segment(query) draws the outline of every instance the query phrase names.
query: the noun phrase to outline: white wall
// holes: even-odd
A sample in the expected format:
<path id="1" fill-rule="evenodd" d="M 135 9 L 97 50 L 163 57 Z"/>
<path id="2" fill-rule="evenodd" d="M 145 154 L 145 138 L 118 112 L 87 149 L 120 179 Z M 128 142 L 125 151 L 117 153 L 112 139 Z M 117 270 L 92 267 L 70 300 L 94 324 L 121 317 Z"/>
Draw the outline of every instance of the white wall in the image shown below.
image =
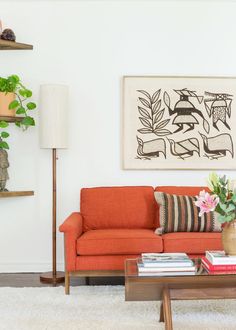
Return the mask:
<path id="1" fill-rule="evenodd" d="M 64 83 L 70 85 L 70 149 L 59 152 L 58 171 L 58 226 L 71 211 L 79 210 L 79 193 L 81 187 L 105 185 L 157 185 L 180 184 L 193 185 L 204 184 L 208 171 L 124 171 L 121 167 L 121 77 L 125 75 L 236 75 L 236 22 L 235 18 L 236 6 L 235 1 L 143 1 L 0 1 L 0 16 L 5 27 L 13 27 L 18 41 L 34 44 L 34 51 L 0 51 L 0 75 L 19 74 L 27 85 L 33 89 L 36 102 L 38 98 L 39 85 L 43 83 Z M 9 172 L 11 178 L 7 187 L 12 190 L 31 189 L 35 191 L 35 197 L 27 197 L 0 199 L 0 272 L 29 271 L 50 271 L 51 258 L 51 151 L 39 149 L 38 140 L 38 127 L 22 133 L 13 126 L 11 132 L 9 157 L 11 165 Z M 58 233 L 58 265 L 62 268 L 63 258 L 63 244 L 62 235 Z M 235 176 L 235 172 L 228 171 L 229 176 Z"/>

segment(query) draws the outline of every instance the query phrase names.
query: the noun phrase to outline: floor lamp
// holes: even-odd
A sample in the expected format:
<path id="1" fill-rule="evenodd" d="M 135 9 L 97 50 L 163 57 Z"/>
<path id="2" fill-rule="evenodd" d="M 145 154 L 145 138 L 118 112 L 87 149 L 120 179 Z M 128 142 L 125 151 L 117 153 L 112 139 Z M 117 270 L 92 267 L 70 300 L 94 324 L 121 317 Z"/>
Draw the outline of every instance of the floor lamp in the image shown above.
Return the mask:
<path id="1" fill-rule="evenodd" d="M 56 171 L 57 149 L 62 148 L 68 148 L 68 142 L 67 135 L 68 127 L 67 123 L 68 117 L 68 87 L 64 85 L 46 84 L 48 85 L 41 85 L 40 90 L 40 148 L 52 149 L 52 203 L 53 201 L 52 210 L 52 270 L 53 271 L 41 274 L 40 279 L 41 282 L 48 283 L 55 285 L 64 282 L 64 272 L 58 272 L 56 264 L 56 248 L 57 218 L 56 214 L 57 208 L 57 187 L 56 182 L 57 180 Z"/>

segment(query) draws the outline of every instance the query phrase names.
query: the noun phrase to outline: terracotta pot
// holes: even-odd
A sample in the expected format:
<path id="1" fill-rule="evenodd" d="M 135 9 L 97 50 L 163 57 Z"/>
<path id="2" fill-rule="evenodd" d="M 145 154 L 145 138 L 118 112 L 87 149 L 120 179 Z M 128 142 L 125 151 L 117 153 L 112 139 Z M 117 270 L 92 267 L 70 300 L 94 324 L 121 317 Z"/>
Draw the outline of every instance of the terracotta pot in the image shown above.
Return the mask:
<path id="1" fill-rule="evenodd" d="M 16 114 L 14 108 L 13 110 L 9 110 L 9 105 L 15 98 L 15 94 L 13 93 L 8 93 L 0 92 L 0 116 L 15 116 Z"/>
<path id="2" fill-rule="evenodd" d="M 236 255 L 236 220 L 233 220 L 232 222 L 226 223 L 222 231 L 222 242 L 225 253 L 229 255 Z"/>

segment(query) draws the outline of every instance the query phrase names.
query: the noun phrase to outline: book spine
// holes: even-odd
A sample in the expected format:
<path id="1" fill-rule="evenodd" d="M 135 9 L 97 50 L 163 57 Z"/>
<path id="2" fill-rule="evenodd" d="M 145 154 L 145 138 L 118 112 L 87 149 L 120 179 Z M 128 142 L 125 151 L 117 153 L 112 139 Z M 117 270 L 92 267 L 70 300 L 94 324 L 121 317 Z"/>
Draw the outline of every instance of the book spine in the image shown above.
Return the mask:
<path id="1" fill-rule="evenodd" d="M 139 273 L 140 272 L 148 272 L 146 273 L 158 272 L 162 273 L 169 272 L 188 272 L 195 271 L 195 267 L 186 267 L 168 268 L 170 267 L 164 268 L 157 268 L 159 267 L 153 268 L 146 268 L 142 266 L 138 266 Z"/>
<path id="2" fill-rule="evenodd" d="M 225 271 L 210 271 L 209 269 L 205 268 L 208 274 L 213 275 L 224 275 L 228 274 L 228 275 L 232 274 L 230 275 L 235 275 L 236 273 L 236 271 L 231 271 L 233 270 L 229 271 L 231 270 Z"/>
<path id="3" fill-rule="evenodd" d="M 223 265 L 216 265 L 210 264 L 208 260 L 206 258 L 202 258 L 202 262 L 206 267 L 208 269 L 211 271 L 232 271 L 230 270 L 236 271 L 236 264 L 234 265 L 227 264 Z"/>
<path id="4" fill-rule="evenodd" d="M 152 272 L 154 273 L 139 273 L 139 276 L 148 276 L 153 277 L 158 276 L 162 277 L 167 276 L 171 276 L 169 277 L 174 276 L 172 277 L 177 276 L 185 276 L 194 275 L 197 273 L 193 272 L 180 272 L 172 273 L 174 272 L 167 273 L 169 272 L 163 273 L 158 273 Z"/>
<path id="5" fill-rule="evenodd" d="M 143 262 L 143 266 L 148 268 L 157 267 L 161 267 L 159 268 L 164 267 L 188 267 L 193 266 L 193 263 L 192 262 L 188 263 L 172 263 L 174 262 L 170 263 L 156 263 L 152 262 L 152 263 Z"/>

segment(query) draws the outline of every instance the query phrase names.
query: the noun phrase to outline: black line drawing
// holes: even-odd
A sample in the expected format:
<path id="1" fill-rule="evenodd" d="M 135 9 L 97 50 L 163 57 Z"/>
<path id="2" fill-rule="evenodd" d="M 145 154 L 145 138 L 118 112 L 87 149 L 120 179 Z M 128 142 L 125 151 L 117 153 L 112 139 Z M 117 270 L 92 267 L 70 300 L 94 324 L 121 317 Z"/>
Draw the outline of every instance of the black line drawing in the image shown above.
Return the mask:
<path id="1" fill-rule="evenodd" d="M 188 127 L 184 133 L 194 129 L 196 124 L 200 124 L 194 115 L 195 114 L 199 115 L 203 120 L 203 127 L 206 133 L 209 133 L 210 129 L 209 123 L 204 117 L 201 111 L 195 108 L 195 106 L 189 100 L 190 96 L 196 98 L 201 105 L 203 97 L 197 95 L 195 91 L 187 90 L 189 89 L 185 88 L 180 90 L 173 90 L 180 96 L 180 100 L 176 102 L 173 110 L 171 109 L 170 104 L 170 96 L 165 90 L 164 95 L 164 102 L 167 107 L 169 111 L 169 116 L 176 115 L 172 122 L 172 124 L 179 126 L 174 133 L 181 131 L 186 124 Z"/>
<path id="2" fill-rule="evenodd" d="M 170 119 L 162 120 L 164 115 L 165 109 L 161 109 L 161 101 L 160 97 L 161 89 L 159 89 L 151 96 L 147 91 L 143 90 L 136 90 L 146 96 L 146 98 L 140 97 L 138 98 L 142 105 L 142 107 L 138 105 L 138 110 L 140 115 L 139 119 L 144 127 L 136 131 L 142 134 L 146 134 L 153 133 L 158 136 L 164 136 L 172 134 L 168 129 L 164 129 L 168 123 L 169 123 Z"/>
<path id="3" fill-rule="evenodd" d="M 164 139 L 162 138 L 152 140 L 144 142 L 142 139 L 137 136 L 138 146 L 137 150 L 137 154 L 142 157 L 145 157 L 146 159 L 150 159 L 154 157 L 159 157 L 161 152 L 163 154 L 166 159 L 166 143 Z"/>
<path id="4" fill-rule="evenodd" d="M 196 152 L 200 158 L 200 151 L 199 142 L 197 138 L 191 138 L 177 142 L 172 139 L 167 138 L 170 144 L 170 150 L 172 155 L 176 156 L 181 159 L 184 159 L 193 156 L 193 153 Z"/>
<path id="5" fill-rule="evenodd" d="M 233 159 L 234 157 L 233 143 L 231 135 L 226 133 L 211 137 L 207 137 L 203 134 L 199 132 L 203 140 L 203 146 L 205 153 L 204 157 L 205 156 L 209 158 L 211 160 L 217 159 L 223 157 L 225 158 L 227 150 L 231 155 Z"/>
<path id="6" fill-rule="evenodd" d="M 233 95 L 228 94 L 224 93 L 219 93 L 205 92 L 205 96 L 206 95 L 210 97 L 209 99 L 205 99 L 204 102 L 207 112 L 210 118 L 211 118 L 212 115 L 213 128 L 214 126 L 219 132 L 219 129 L 216 122 L 220 121 L 229 129 L 231 129 L 229 125 L 226 120 L 227 114 L 229 119 L 231 116 L 231 107 L 232 99 Z"/>

